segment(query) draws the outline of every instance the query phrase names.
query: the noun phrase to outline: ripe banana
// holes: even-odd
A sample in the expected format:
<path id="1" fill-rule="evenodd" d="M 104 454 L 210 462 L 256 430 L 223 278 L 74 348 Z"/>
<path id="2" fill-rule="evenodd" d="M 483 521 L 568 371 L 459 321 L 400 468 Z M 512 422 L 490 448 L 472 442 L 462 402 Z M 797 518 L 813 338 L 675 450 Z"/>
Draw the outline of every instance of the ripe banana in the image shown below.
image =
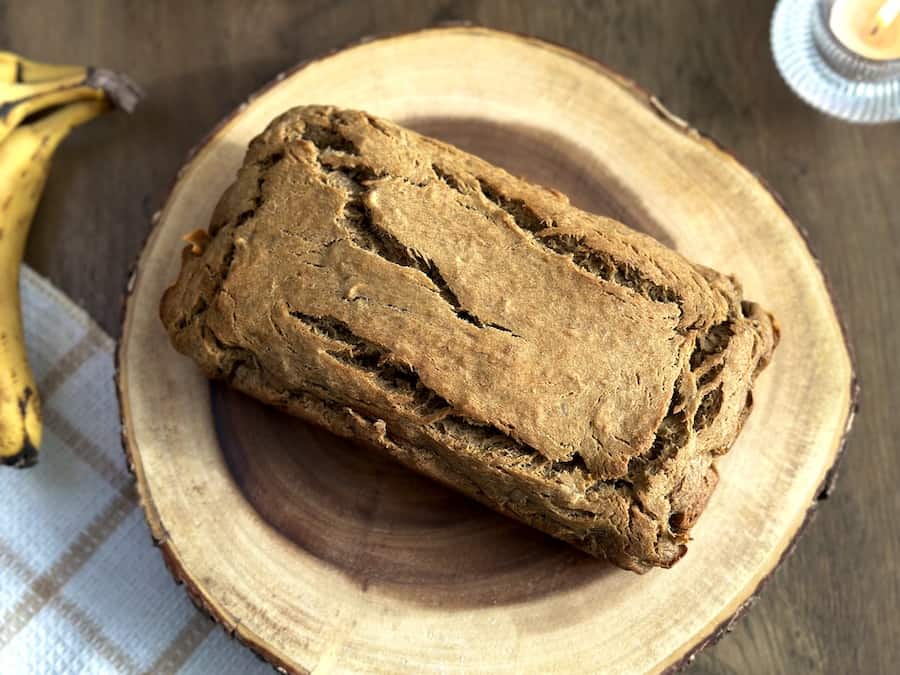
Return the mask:
<path id="1" fill-rule="evenodd" d="M 30 61 L 12 53 L 0 51 L 0 463 L 22 467 L 35 463 L 42 433 L 39 396 L 26 356 L 19 301 L 18 272 L 31 222 L 49 171 L 49 161 L 58 144 L 72 128 L 95 117 L 113 105 L 131 111 L 143 93 L 128 77 L 105 70 L 79 66 L 49 64 Z"/>
<path id="2" fill-rule="evenodd" d="M 18 287 L 20 261 L 23 257 L 28 231 L 49 172 L 50 158 L 61 140 L 76 126 L 96 117 L 111 106 L 105 99 L 89 99 L 69 103 L 33 122 L 22 125 L 12 131 L 0 145 L 0 463 L 22 467 L 36 462 L 42 429 L 38 391 L 26 357 Z"/>

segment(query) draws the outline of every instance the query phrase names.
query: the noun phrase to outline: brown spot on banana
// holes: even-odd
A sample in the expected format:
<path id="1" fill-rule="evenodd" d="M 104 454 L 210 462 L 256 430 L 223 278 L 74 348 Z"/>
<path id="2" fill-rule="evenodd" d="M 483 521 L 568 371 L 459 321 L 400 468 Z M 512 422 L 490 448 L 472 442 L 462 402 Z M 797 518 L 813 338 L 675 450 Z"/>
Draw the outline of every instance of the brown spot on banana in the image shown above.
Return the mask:
<path id="1" fill-rule="evenodd" d="M 29 425 L 36 421 L 40 425 L 41 415 L 41 408 L 39 398 L 34 388 L 30 386 L 26 386 L 17 400 L 20 423 L 16 425 L 16 433 L 21 433 L 22 438 L 20 447 L 14 454 L 0 458 L 0 463 L 17 468 L 27 468 L 37 463 L 39 453 L 37 445 L 29 432 Z M 0 428 L 0 433 L 4 433 L 6 429 Z M 28 417 L 32 418 L 30 423 Z"/>
<path id="2" fill-rule="evenodd" d="M 17 453 L 7 457 L 2 458 L 3 464 L 17 468 L 27 468 L 36 464 L 38 459 L 38 451 L 26 434 L 21 448 Z"/>
<path id="3" fill-rule="evenodd" d="M 23 396 L 19 397 L 18 402 L 19 409 L 21 417 L 24 423 L 27 413 L 27 406 L 30 398 L 33 396 L 34 392 L 30 386 L 26 386 L 23 393 Z"/>

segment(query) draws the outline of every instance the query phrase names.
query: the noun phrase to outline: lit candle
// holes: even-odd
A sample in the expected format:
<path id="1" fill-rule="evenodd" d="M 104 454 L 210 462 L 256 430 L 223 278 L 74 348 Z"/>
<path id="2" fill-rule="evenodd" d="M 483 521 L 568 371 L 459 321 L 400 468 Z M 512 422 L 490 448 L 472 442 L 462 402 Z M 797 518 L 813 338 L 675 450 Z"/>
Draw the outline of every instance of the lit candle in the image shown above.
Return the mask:
<path id="1" fill-rule="evenodd" d="M 778 0 L 773 18 L 771 35 L 773 52 L 778 69 L 784 79 L 804 101 L 825 112 L 845 120 L 860 123 L 876 123 L 900 120 L 900 0 Z"/>
<path id="2" fill-rule="evenodd" d="M 900 59 L 900 0 L 836 0 L 830 13 L 829 27 L 838 40 L 849 50 L 867 59 L 881 61 Z"/>

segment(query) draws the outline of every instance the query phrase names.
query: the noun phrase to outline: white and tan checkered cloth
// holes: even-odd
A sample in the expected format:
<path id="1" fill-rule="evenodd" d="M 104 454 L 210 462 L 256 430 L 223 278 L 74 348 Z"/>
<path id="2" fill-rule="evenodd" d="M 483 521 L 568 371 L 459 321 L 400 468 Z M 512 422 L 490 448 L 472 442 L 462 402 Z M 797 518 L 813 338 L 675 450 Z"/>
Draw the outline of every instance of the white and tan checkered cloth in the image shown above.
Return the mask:
<path id="1" fill-rule="evenodd" d="M 23 269 L 21 289 L 27 346 L 44 401 L 45 431 L 39 465 L 25 471 L 0 467 L 0 674 L 111 673 L 272 673 L 270 669 L 193 607 L 182 587 L 176 586 L 152 543 L 126 467 L 120 441 L 118 408 L 113 381 L 113 341 L 78 307 L 32 270 Z"/>

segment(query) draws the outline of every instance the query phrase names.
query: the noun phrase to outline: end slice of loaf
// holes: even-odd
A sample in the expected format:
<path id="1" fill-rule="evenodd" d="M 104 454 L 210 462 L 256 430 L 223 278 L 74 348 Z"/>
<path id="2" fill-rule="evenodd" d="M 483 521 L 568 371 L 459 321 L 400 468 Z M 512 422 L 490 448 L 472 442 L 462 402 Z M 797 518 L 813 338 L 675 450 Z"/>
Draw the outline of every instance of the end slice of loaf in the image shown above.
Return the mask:
<path id="1" fill-rule="evenodd" d="M 772 316 L 743 298 L 737 281 L 691 262 L 656 241 L 613 220 L 576 209 L 558 192 L 525 182 L 470 154 L 361 112 L 314 106 L 287 111 L 251 143 L 243 166 L 215 210 L 206 235 L 184 251 L 180 276 L 162 299 L 161 316 L 175 348 L 193 358 L 206 374 L 341 435 L 367 440 L 409 466 L 463 492 L 493 508 L 625 568 L 637 571 L 674 564 L 685 552 L 688 533 L 718 482 L 714 459 L 730 448 L 751 408 L 753 379 L 769 361 L 778 336 Z"/>

